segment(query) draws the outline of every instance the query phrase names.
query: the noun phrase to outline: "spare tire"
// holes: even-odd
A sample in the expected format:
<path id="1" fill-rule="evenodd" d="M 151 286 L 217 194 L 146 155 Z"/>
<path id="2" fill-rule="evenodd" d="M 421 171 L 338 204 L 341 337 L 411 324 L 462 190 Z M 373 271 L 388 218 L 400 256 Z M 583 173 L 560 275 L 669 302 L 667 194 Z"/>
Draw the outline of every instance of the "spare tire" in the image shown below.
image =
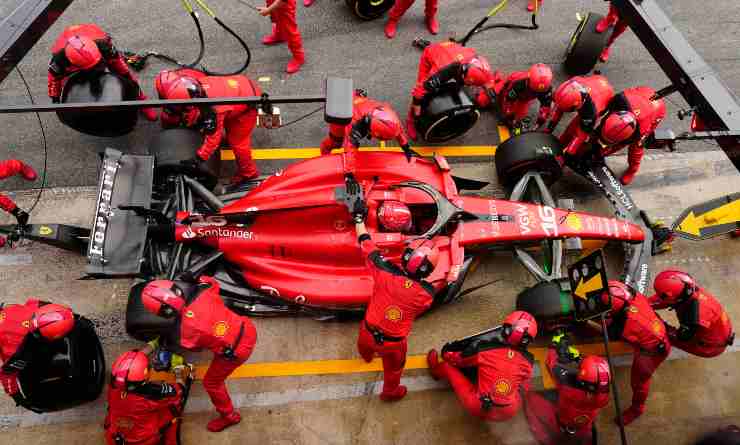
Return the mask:
<path id="1" fill-rule="evenodd" d="M 580 21 L 576 30 L 572 36 L 567 47 L 564 65 L 565 71 L 571 75 L 583 75 L 588 73 L 593 70 L 599 60 L 599 56 L 605 47 L 611 31 L 611 29 L 599 34 L 596 30 L 596 25 L 604 16 L 594 13 L 589 13 Z"/>
<path id="2" fill-rule="evenodd" d="M 139 93 L 139 87 L 129 80 L 109 72 L 79 72 L 70 76 L 66 81 L 63 88 L 61 102 L 66 104 L 79 103 L 96 103 L 130 101 L 137 100 Z M 80 110 L 58 111 L 57 115 L 62 123 L 78 131 L 89 135 L 103 137 L 117 137 L 131 132 L 137 124 L 138 108 L 119 108 L 109 111 L 92 111 Z"/>
<path id="3" fill-rule="evenodd" d="M 373 20 L 382 16 L 389 10 L 392 8 L 395 2 L 394 0 L 346 0 L 346 3 L 355 16 L 363 20 Z"/>
<path id="4" fill-rule="evenodd" d="M 129 336 L 141 341 L 149 341 L 157 337 L 165 337 L 176 329 L 176 318 L 170 319 L 154 315 L 145 308 L 141 300 L 141 293 L 148 282 L 143 282 L 135 285 L 130 289 L 129 299 L 126 310 L 126 331 Z"/>
<path id="5" fill-rule="evenodd" d="M 421 115 L 417 118 L 415 123 L 418 134 L 427 142 L 436 143 L 444 142 L 463 135 L 476 124 L 480 116 L 480 112 L 463 89 L 459 88 L 451 88 L 441 92 L 422 107 Z"/>
<path id="6" fill-rule="evenodd" d="M 500 144 L 495 153 L 495 163 L 499 182 L 504 186 L 512 187 L 528 172 L 534 171 L 540 173 L 546 185 L 550 185 L 558 180 L 562 175 L 562 167 L 556 158 L 562 154 L 562 146 L 557 138 L 551 134 L 538 132 L 526 132 L 512 137 Z"/>
<path id="7" fill-rule="evenodd" d="M 572 297 L 568 294 L 561 292 L 560 286 L 555 282 L 540 282 L 534 286 L 525 289 L 517 296 L 516 305 L 516 309 L 528 312 L 537 319 L 541 330 L 548 331 L 561 324 L 565 319 L 569 323 L 573 321 L 573 315 L 574 311 Z"/>
<path id="8" fill-rule="evenodd" d="M 203 137 L 197 130 L 182 128 L 175 128 L 161 131 L 153 137 L 149 144 L 149 153 L 155 157 L 155 183 L 160 186 L 169 176 L 177 174 L 184 174 L 196 180 L 210 190 L 214 189 L 218 180 L 217 174 L 219 163 L 218 153 L 214 153 L 206 164 L 201 164 L 199 169 L 186 162 L 194 159 L 196 151 L 203 143 Z"/>

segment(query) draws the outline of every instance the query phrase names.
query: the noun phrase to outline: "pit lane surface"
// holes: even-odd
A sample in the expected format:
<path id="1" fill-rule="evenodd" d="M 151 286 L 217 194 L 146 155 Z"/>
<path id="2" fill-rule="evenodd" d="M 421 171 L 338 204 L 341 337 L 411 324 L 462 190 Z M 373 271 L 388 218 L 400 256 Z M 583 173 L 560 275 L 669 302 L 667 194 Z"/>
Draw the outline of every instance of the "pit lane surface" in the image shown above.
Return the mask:
<path id="1" fill-rule="evenodd" d="M 229 383 L 242 409 L 243 424 L 217 436 L 204 431 L 210 408 L 201 387 L 196 385 L 184 428 L 184 443 L 323 443 L 533 443 L 521 416 L 504 425 L 486 425 L 466 416 L 450 391 L 431 381 L 424 370 L 407 373 L 411 393 L 401 404 L 385 405 L 373 396 L 380 373 L 239 380 Z M 402 116 L 408 104 L 407 95 L 416 74 L 418 54 L 409 41 L 423 32 L 422 5 L 413 6 L 402 23 L 397 38 L 389 42 L 382 35 L 382 21 L 363 23 L 350 17 L 342 1 L 319 0 L 311 9 L 297 8 L 310 62 L 299 75 L 288 77 L 281 73 L 289 57 L 286 47 L 266 48 L 257 43 L 259 35 L 269 31 L 269 22 L 233 1 L 216 4 L 217 12 L 249 37 L 254 57 L 248 75 L 270 77 L 269 91 L 278 94 L 315 93 L 326 75 L 349 76 L 376 98 L 390 101 Z M 662 366 L 656 375 L 647 414 L 627 431 L 632 443 L 688 443 L 697 431 L 740 421 L 739 355 L 734 353 L 710 360 L 674 360 Z M 124 335 L 123 316 L 129 281 L 76 281 L 83 273 L 84 259 L 32 243 L 0 256 L 0 278 L 5 302 L 20 302 L 30 295 L 67 303 L 95 320 L 110 362 L 119 352 L 136 345 Z M 45 97 L 45 73 L 50 42 L 66 24 L 94 20 L 111 32 L 121 48 L 161 49 L 187 60 L 196 50 L 189 20 L 174 2 L 137 2 L 77 0 L 20 65 L 38 98 Z M 632 189 L 636 202 L 654 215 L 670 220 L 689 204 L 739 190 L 740 178 L 719 151 L 703 154 L 649 154 Z M 446 341 L 491 327 L 511 310 L 516 292 L 533 281 L 507 253 L 488 258 L 468 281 L 468 287 L 502 276 L 507 280 L 468 296 L 464 301 L 426 316 L 415 326 L 409 353 L 419 354 Z M 556 66 L 575 23 L 575 10 L 607 10 L 603 1 L 550 0 L 545 4 L 539 33 L 493 31 L 472 40 L 495 67 L 508 72 L 542 60 Z M 260 339 L 251 363 L 355 358 L 356 324 L 322 323 L 306 319 L 256 320 Z M 737 22 L 740 4 L 724 0 L 701 4 L 682 0 L 662 3 L 682 31 L 734 91 L 740 91 Z M 94 152 L 108 146 L 142 152 L 157 125 L 142 122 L 136 133 L 108 141 L 78 134 L 44 115 L 50 142 L 50 182 L 56 186 L 89 186 L 95 183 L 98 159 Z M 0 425 L 7 425 L 0 443 L 92 443 L 101 440 L 103 406 L 100 401 L 77 411 L 42 417 L 14 408 L 7 398 L 0 398 Z M 671 253 L 654 259 L 655 270 L 673 266 L 686 268 L 720 297 L 737 326 L 740 322 L 740 304 L 735 300 L 740 264 L 736 241 L 721 239 L 698 244 L 680 240 Z M 627 33 L 616 45 L 611 61 L 604 70 L 617 89 L 643 82 L 657 88 L 668 81 L 633 35 Z M 93 187 L 74 187 L 47 191 L 32 220 L 89 224 L 95 200 Z M 42 166 L 41 148 L 33 116 L 1 116 L 0 121 L 0 154 L 28 159 L 38 169 Z M 256 130 L 255 147 L 316 147 L 325 132 L 324 124 L 318 116 L 279 131 Z M 464 32 L 491 7 L 458 0 L 449 0 L 442 5 L 442 33 Z M 240 55 L 238 46 L 205 19 L 210 45 L 220 50 L 207 56 L 209 68 L 232 66 Z M 560 195 L 577 198 L 578 207 L 607 213 L 606 203 L 585 182 L 570 175 L 559 185 Z M 471 145 L 496 145 L 499 139 L 493 117 L 487 114 L 473 131 L 455 143 Z M 13 74 L 0 87 L 0 104 L 26 101 L 19 79 Z M 492 163 L 469 163 L 453 167 L 461 175 L 482 180 L 491 174 Z M 604 443 L 617 443 L 611 406 L 599 418 Z M 516 0 L 499 18 L 526 23 L 523 0 Z M 153 60 L 141 76 L 149 92 L 152 77 L 163 66 Z M 618 375 L 623 400 L 629 397 L 628 370 L 620 368 Z M 312 106 L 284 108 L 287 121 L 312 110 Z M 713 150 L 713 146 L 699 143 L 680 145 L 684 151 Z M 678 107 L 669 103 L 668 125 L 682 129 L 673 116 Z M 19 204 L 29 206 L 35 195 L 19 193 Z M 19 189 L 27 184 L 8 180 L 2 188 Z M 14 1 L 0 5 L 2 18 Z M 615 160 L 617 173 L 624 167 L 624 159 Z M 268 170 L 281 163 L 261 163 Z M 503 197 L 499 188 L 485 190 Z"/>
<path id="2" fill-rule="evenodd" d="M 184 424 L 185 444 L 265 442 L 306 444 L 347 443 L 480 443 L 533 444 L 522 415 L 503 425 L 486 425 L 466 416 L 448 386 L 430 379 L 424 369 L 407 371 L 404 381 L 411 391 L 406 400 L 394 405 L 378 401 L 380 372 L 240 379 L 228 383 L 245 421 L 239 426 L 217 436 L 206 432 L 204 425 L 210 415 L 208 398 L 199 384 L 195 386 Z M 740 354 L 729 351 L 719 358 L 708 360 L 687 357 L 679 353 L 657 371 L 646 415 L 627 430 L 632 444 L 649 444 L 657 440 L 686 445 L 696 433 L 720 425 L 740 421 L 740 379 L 736 370 Z M 85 271 L 83 258 L 33 243 L 0 254 L 0 274 L 7 302 L 22 302 L 27 295 L 64 302 L 94 320 L 103 341 L 109 363 L 117 354 L 136 345 L 124 333 L 123 315 L 129 286 L 129 280 L 78 281 Z M 409 354 L 422 354 L 449 341 L 496 325 L 512 308 L 517 292 L 534 281 L 506 252 L 486 257 L 466 283 L 467 288 L 499 277 L 505 280 L 466 296 L 464 300 L 431 313 L 417 321 L 410 341 Z M 636 202 L 654 216 L 670 217 L 702 196 L 715 196 L 740 187 L 740 174 L 728 167 L 721 152 L 652 155 L 643 174 L 631 188 Z M 321 322 L 303 318 L 255 319 L 260 339 L 249 364 L 355 358 L 356 323 Z M 13 407 L 7 398 L 0 399 L 0 425 L 5 425 L 6 433 L 0 436 L 0 444 L 20 439 L 42 444 L 58 442 L 81 444 L 102 438 L 101 427 L 104 405 L 102 400 L 70 411 L 40 416 Z M 736 273 L 740 265 L 736 241 L 726 238 L 699 243 L 677 240 L 673 252 L 652 259 L 653 268 L 682 267 L 690 271 L 719 297 L 733 320 L 740 320 L 740 303 L 734 296 L 740 281 Z M 34 220 L 88 225 L 96 205 L 94 186 L 47 190 Z M 569 174 L 555 188 L 560 197 L 574 197 L 578 208 L 605 214 L 609 211 L 603 199 L 582 179 Z M 494 179 L 491 163 L 468 163 L 454 167 L 457 175 L 479 179 Z M 610 406 L 600 415 L 599 426 L 604 443 L 616 443 L 617 435 Z M 629 398 L 629 355 L 619 358 L 617 376 L 623 400 Z M 621 248 L 609 248 L 611 271 L 618 272 Z M 28 191 L 16 194 L 21 205 L 30 203 L 36 195 Z M 503 197 L 503 190 L 491 185 L 481 193 Z M 625 166 L 624 157 L 609 160 L 616 172 Z M 193 355 L 189 359 L 204 364 L 208 355 Z M 541 387 L 541 378 L 534 378 L 534 388 Z"/>

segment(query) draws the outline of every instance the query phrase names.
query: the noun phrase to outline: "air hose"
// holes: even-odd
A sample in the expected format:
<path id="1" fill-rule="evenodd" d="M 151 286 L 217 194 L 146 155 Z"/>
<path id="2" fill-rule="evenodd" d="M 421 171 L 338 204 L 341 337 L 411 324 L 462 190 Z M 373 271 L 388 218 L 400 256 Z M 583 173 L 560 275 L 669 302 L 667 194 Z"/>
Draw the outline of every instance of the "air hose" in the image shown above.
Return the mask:
<path id="1" fill-rule="evenodd" d="M 194 0 L 218 25 L 238 41 L 245 51 L 246 57 L 242 66 L 235 71 L 224 73 L 208 70 L 201 62 L 205 54 L 205 44 L 204 37 L 198 14 L 188 0 L 181 0 L 181 4 L 194 21 L 198 33 L 199 43 L 199 53 L 194 62 L 190 63 L 184 63 L 168 55 L 152 51 L 141 54 L 127 51 L 124 54 L 127 64 L 137 71 L 143 70 L 149 57 L 154 57 L 176 65 L 181 68 L 195 69 L 213 76 L 226 76 L 238 74 L 246 70 L 251 61 L 251 52 L 249 47 L 243 38 L 216 16 L 215 12 L 206 4 L 204 0 Z"/>
<path id="2" fill-rule="evenodd" d="M 474 35 L 484 31 L 501 28 L 510 29 L 537 30 L 539 27 L 536 20 L 539 7 L 539 0 L 535 0 L 535 7 L 531 17 L 531 25 L 527 25 L 504 23 L 497 23 L 484 26 L 489 19 L 497 14 L 507 6 L 508 0 L 503 0 L 489 11 L 487 15 L 476 24 L 459 42 L 462 46 L 466 46 L 467 43 Z"/>

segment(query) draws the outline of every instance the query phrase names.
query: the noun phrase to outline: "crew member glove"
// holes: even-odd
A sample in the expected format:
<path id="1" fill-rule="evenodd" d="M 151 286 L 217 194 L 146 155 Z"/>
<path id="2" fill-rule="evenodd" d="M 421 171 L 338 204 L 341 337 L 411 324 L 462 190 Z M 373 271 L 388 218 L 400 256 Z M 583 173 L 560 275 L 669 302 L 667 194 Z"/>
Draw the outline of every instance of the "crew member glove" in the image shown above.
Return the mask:
<path id="1" fill-rule="evenodd" d="M 2 383 L 3 388 L 6 393 L 7 394 L 12 397 L 19 393 L 19 388 L 17 379 L 17 375 L 14 373 L 7 373 L 3 371 L 0 371 L 0 380 Z"/>
<path id="2" fill-rule="evenodd" d="M 15 216 L 20 226 L 26 226 L 28 222 L 29 218 L 29 214 L 26 212 L 17 207 L 10 213 L 14 216 Z"/>
<path id="3" fill-rule="evenodd" d="M 162 349 L 160 349 L 155 352 L 152 362 L 152 368 L 156 371 L 169 371 L 172 367 L 172 358 L 173 354 L 169 351 Z"/>
<path id="4" fill-rule="evenodd" d="M 152 340 L 146 343 L 152 349 L 152 351 L 157 351 L 155 350 L 159 349 L 160 344 L 159 341 L 159 337 L 157 337 Z"/>
<path id="5" fill-rule="evenodd" d="M 170 363 L 173 369 L 177 367 L 184 366 L 184 357 L 181 355 L 172 353 Z"/>

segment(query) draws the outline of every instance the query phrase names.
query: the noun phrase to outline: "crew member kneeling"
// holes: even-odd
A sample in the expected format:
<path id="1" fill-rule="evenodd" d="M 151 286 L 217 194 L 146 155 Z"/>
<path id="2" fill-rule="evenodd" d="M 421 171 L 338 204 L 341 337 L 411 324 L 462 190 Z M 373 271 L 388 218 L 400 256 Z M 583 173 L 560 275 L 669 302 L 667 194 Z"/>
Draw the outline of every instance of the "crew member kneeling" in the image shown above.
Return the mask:
<path id="1" fill-rule="evenodd" d="M 415 118 L 421 115 L 421 106 L 433 98 L 449 82 L 453 81 L 461 88 L 465 85 L 482 87 L 494 78 L 490 65 L 485 57 L 478 55 L 474 48 L 464 47 L 453 41 L 448 40 L 426 46 L 421 56 L 416 83 L 412 91 L 412 104 L 407 119 L 407 131 L 410 138 L 417 141 L 417 133 L 415 125 Z"/>
<path id="2" fill-rule="evenodd" d="M 436 349 L 428 352 L 427 359 L 431 375 L 436 379 L 444 379 L 448 381 L 462 404 L 470 414 L 484 420 L 499 422 L 511 419 L 519 411 L 523 397 L 527 393 L 533 369 L 534 358 L 527 350 L 527 346 L 537 335 L 537 324 L 533 316 L 523 311 L 515 311 L 504 319 L 502 330 L 502 343 L 488 345 L 476 354 L 464 358 L 460 352 L 445 352 L 440 362 Z M 459 368 L 477 368 L 477 388 Z"/>
<path id="3" fill-rule="evenodd" d="M 162 123 L 165 127 L 179 125 L 200 130 L 206 135 L 203 143 L 196 153 L 195 162 L 206 162 L 219 147 L 225 130 L 227 143 L 236 156 L 237 172 L 230 181 L 235 185 L 259 177 L 259 172 L 251 153 L 251 136 L 257 122 L 257 111 L 255 107 L 245 104 L 233 104 L 198 107 L 194 106 L 167 106 L 162 113 Z M 227 76 L 203 76 L 196 78 L 187 72 L 183 74 L 178 71 L 164 71 L 158 75 L 155 83 L 160 99 L 178 99 L 261 96 L 262 92 L 259 87 L 244 75 Z"/>
<path id="4" fill-rule="evenodd" d="M 110 71 L 134 83 L 139 90 L 138 100 L 147 100 L 147 96 L 143 92 L 135 76 L 130 70 L 121 53 L 115 48 L 111 36 L 94 24 L 81 24 L 67 27 L 57 39 L 51 50 L 52 54 L 48 70 L 48 95 L 55 104 L 61 101 L 62 88 L 67 77 L 78 71 L 90 71 L 103 70 L 107 67 Z M 157 121 L 157 111 L 152 108 L 141 108 L 141 112 L 149 121 Z"/>
<path id="5" fill-rule="evenodd" d="M 254 326 L 248 317 L 238 315 L 226 308 L 219 294 L 219 283 L 211 277 L 202 276 L 196 286 L 180 281 L 158 280 L 150 282 L 142 291 L 142 302 L 148 311 L 166 318 L 178 317 L 179 329 L 171 339 L 163 339 L 164 348 L 177 347 L 192 351 L 208 349 L 214 353 L 214 357 L 203 379 L 203 384 L 220 416 L 210 421 L 207 426 L 209 431 L 217 432 L 240 422 L 241 416 L 234 408 L 226 387 L 225 380 L 230 374 L 250 357 L 258 337 Z"/>
<path id="6" fill-rule="evenodd" d="M 0 373 L 0 380 L 6 393 L 15 399 L 21 397 L 18 381 L 18 374 L 33 364 L 34 355 L 29 343 L 38 340 L 52 342 L 61 339 L 71 332 L 75 324 L 74 315 L 69 307 L 30 299 L 23 304 L 16 304 L 0 307 L 0 357 L 3 363 Z"/>
<path id="7" fill-rule="evenodd" d="M 134 350 L 122 353 L 112 365 L 110 386 L 107 394 L 108 410 L 104 423 L 106 441 L 108 445 L 134 444 L 141 445 L 178 445 L 177 434 L 178 427 L 177 423 L 183 408 L 183 385 L 179 382 L 174 385 L 163 382 L 149 382 L 150 360 L 144 351 Z"/>
<path id="8" fill-rule="evenodd" d="M 535 392 L 528 393 L 525 405 L 525 411 L 531 431 L 540 444 L 545 445 L 577 444 L 582 445 L 596 443 L 594 422 L 600 410 L 609 404 L 610 369 L 606 359 L 593 355 L 582 357 L 578 351 L 570 345 L 568 339 L 563 334 L 554 337 L 548 351 L 546 366 L 557 386 L 557 401 L 553 402 Z"/>
<path id="9" fill-rule="evenodd" d="M 38 176 L 33 168 L 19 160 L 12 159 L 10 160 L 0 161 L 0 180 L 8 178 L 17 175 L 21 175 L 26 181 L 35 181 Z M 1 192 L 0 194 L 0 209 L 4 210 L 15 217 L 19 225 L 24 226 L 28 223 L 29 216 L 28 213 L 19 208 L 14 201 Z M 6 238 L 0 235 L 0 247 L 4 246 L 6 242 Z"/>
<path id="10" fill-rule="evenodd" d="M 479 107 L 484 108 L 496 103 L 502 118 L 508 126 L 517 126 L 528 114 L 530 105 L 533 100 L 537 99 L 540 104 L 537 120 L 537 125 L 542 126 L 550 116 L 552 101 L 552 84 L 553 74 L 551 68 L 545 64 L 534 64 L 526 71 L 517 71 L 510 74 L 503 83 L 494 81 L 489 81 L 476 98 L 476 103 Z"/>
<path id="11" fill-rule="evenodd" d="M 670 308 L 675 310 L 680 324 L 678 328 L 667 326 L 668 334 L 672 345 L 680 349 L 697 356 L 709 358 L 717 356 L 724 352 L 726 348 L 734 343 L 735 336 L 730 319 L 722 306 L 716 298 L 702 287 L 687 273 L 677 270 L 666 270 L 657 275 L 654 282 L 655 294 L 649 299 L 654 309 Z"/>
<path id="12" fill-rule="evenodd" d="M 438 261 L 439 251 L 432 240 L 420 239 L 413 241 L 405 250 L 402 257 L 402 269 L 383 258 L 365 227 L 363 209 L 353 212 L 359 242 L 369 270 L 373 278 L 373 292 L 367 308 L 365 318 L 360 326 L 357 346 L 360 354 L 365 361 L 370 362 L 375 354 L 379 355 L 383 361 L 384 383 L 380 398 L 384 401 L 393 401 L 402 399 L 408 390 L 400 382 L 405 364 L 407 351 L 407 338 L 416 317 L 427 310 L 433 303 L 434 287 L 423 279 L 432 273 Z"/>

